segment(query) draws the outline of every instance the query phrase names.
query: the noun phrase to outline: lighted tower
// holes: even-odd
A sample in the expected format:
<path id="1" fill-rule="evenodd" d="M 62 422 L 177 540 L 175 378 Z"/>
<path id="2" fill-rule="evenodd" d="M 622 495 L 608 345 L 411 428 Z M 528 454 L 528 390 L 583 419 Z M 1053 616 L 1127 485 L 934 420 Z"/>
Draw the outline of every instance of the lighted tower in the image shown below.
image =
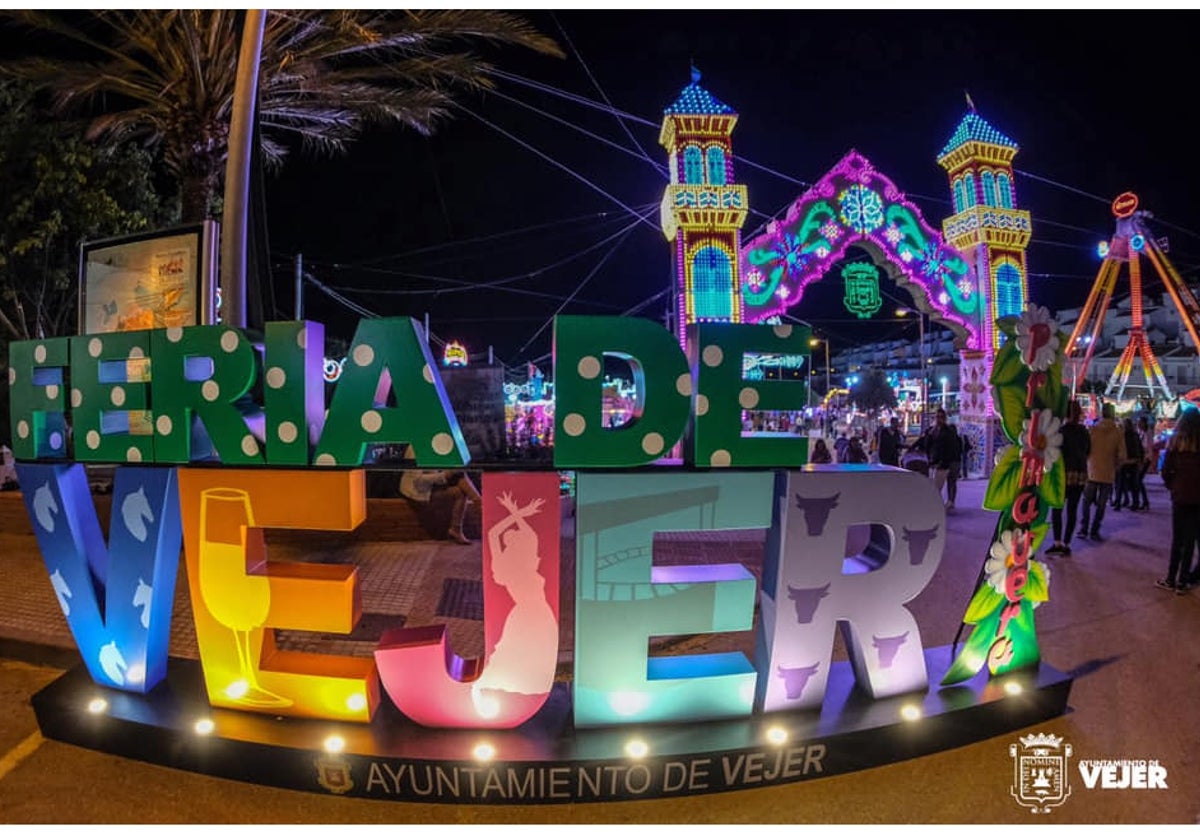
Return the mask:
<path id="1" fill-rule="evenodd" d="M 669 153 L 669 182 L 661 204 L 661 223 L 665 236 L 676 243 L 676 328 L 682 345 L 688 324 L 705 321 L 741 322 L 740 231 L 749 210 L 746 186 L 734 183 L 731 135 L 738 117 L 732 108 L 717 100 L 699 84 L 700 72 L 692 68 L 692 81 L 665 111 L 659 140 Z"/>
<path id="2" fill-rule="evenodd" d="M 973 439 L 974 472 L 991 464 L 995 442 L 995 423 L 989 379 L 994 351 L 1002 339 L 994 323 L 1000 318 L 1022 313 L 1028 297 L 1026 251 L 1031 234 L 1030 213 L 1017 209 L 1013 178 L 1012 162 L 1018 150 L 1016 143 L 979 117 L 968 97 L 969 109 L 936 160 L 947 171 L 953 200 L 954 213 L 943 221 L 943 238 L 967 259 L 980 295 L 980 350 L 962 352 L 960 367 L 960 430 Z"/>
<path id="3" fill-rule="evenodd" d="M 972 106 L 936 160 L 948 173 L 953 200 L 954 214 L 943 221 L 943 233 L 947 242 L 966 257 L 971 264 L 984 297 L 982 311 L 992 328 L 982 330 L 982 347 L 989 360 L 1000 339 L 994 321 L 1004 316 L 1021 314 L 1027 299 L 1026 249 L 1032 232 L 1028 211 L 1017 210 L 1013 182 L 1012 161 L 1018 150 L 1017 144 L 980 118 Z"/>

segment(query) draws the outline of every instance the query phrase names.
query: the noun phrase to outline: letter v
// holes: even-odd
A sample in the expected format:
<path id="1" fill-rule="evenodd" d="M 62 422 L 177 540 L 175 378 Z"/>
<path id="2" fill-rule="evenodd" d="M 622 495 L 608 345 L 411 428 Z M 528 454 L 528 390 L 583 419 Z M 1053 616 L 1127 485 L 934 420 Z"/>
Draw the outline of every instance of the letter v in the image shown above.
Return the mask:
<path id="1" fill-rule="evenodd" d="M 17 471 L 24 499 L 51 582 L 76 643 L 95 683 L 145 693 L 166 676 L 171 617 L 181 544 L 180 514 L 175 469 L 167 467 L 118 467 L 115 472 L 109 542 L 105 545 L 83 464 L 17 464 Z"/>
<path id="2" fill-rule="evenodd" d="M 1080 763 L 1079 769 L 1085 785 L 1089 789 L 1094 789 L 1097 781 L 1102 771 L 1102 767 L 1098 765 L 1090 765 L 1086 766 Z"/>

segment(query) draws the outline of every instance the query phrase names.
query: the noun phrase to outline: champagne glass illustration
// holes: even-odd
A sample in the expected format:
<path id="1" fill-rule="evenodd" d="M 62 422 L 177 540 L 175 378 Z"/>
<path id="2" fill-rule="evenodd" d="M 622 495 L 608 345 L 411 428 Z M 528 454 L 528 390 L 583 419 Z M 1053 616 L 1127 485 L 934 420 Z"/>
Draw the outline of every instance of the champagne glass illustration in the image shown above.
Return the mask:
<path id="1" fill-rule="evenodd" d="M 200 590 L 206 607 L 216 621 L 234 632 L 237 653 L 239 678 L 225 688 L 226 697 L 243 705 L 267 708 L 290 706 L 292 701 L 265 689 L 257 682 L 251 645 L 251 633 L 264 625 L 270 606 L 270 586 L 266 575 L 247 574 L 247 530 L 255 526 L 248 492 L 235 488 L 212 488 L 202 491 L 200 513 Z"/>

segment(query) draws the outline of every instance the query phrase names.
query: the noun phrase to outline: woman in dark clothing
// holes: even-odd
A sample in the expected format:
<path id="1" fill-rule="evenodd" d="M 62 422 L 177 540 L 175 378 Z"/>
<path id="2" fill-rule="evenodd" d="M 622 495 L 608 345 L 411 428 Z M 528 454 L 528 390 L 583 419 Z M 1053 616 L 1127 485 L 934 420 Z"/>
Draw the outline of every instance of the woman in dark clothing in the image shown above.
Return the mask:
<path id="1" fill-rule="evenodd" d="M 1136 483 L 1142 460 L 1141 440 L 1131 418 L 1126 418 L 1122 425 L 1127 457 L 1118 470 L 1114 495 L 1113 509 L 1118 510 L 1122 508 L 1136 509 Z"/>
<path id="2" fill-rule="evenodd" d="M 1075 530 L 1079 504 L 1087 479 L 1087 464 L 1090 451 L 1090 434 L 1080 421 L 1081 409 L 1079 402 L 1073 401 L 1069 405 L 1067 422 L 1061 427 L 1062 443 L 1061 450 L 1066 476 L 1064 508 L 1053 508 L 1051 514 L 1054 543 L 1045 553 L 1065 556 L 1071 555 L 1070 542 Z M 1063 514 L 1066 510 L 1066 527 L 1063 531 Z"/>
<path id="3" fill-rule="evenodd" d="M 832 457 L 824 438 L 817 438 L 810 457 L 810 463 L 832 463 Z"/>
<path id="4" fill-rule="evenodd" d="M 1167 449 L 1162 469 L 1162 478 L 1170 493 L 1172 504 L 1172 539 L 1167 576 L 1157 581 L 1159 587 L 1182 594 L 1195 585 L 1200 577 L 1200 568 L 1193 568 L 1192 559 L 1200 539 L 1200 412 L 1190 408 L 1181 415 Z"/>

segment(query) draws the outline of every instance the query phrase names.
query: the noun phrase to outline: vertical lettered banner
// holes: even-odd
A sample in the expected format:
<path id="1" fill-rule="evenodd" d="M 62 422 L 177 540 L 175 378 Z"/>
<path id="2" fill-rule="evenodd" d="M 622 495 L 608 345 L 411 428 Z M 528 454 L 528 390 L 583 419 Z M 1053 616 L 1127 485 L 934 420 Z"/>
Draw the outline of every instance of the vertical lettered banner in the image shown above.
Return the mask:
<path id="1" fill-rule="evenodd" d="M 361 596 L 356 568 L 348 564 L 269 561 L 263 528 L 351 531 L 365 519 L 365 484 L 363 471 L 223 470 L 180 468 L 179 481 L 185 552 L 197 640 L 209 701 L 214 706 L 278 715 L 369 722 L 379 701 L 378 682 L 372 658 L 331 655 L 277 649 L 274 628 L 349 634 L 361 616 Z"/>
<path id="2" fill-rule="evenodd" d="M 748 715 L 752 708 L 756 679 L 753 664 L 740 652 L 682 656 L 649 656 L 650 637 L 749 630 L 752 626 L 757 582 L 752 572 L 737 563 L 655 566 L 652 546 L 656 532 L 762 528 L 770 526 L 773 495 L 773 472 L 714 472 L 684 474 L 579 474 L 577 481 L 577 557 L 574 710 L 577 727 L 640 722 L 660 722 Z"/>
<path id="3" fill-rule="evenodd" d="M 560 479 L 556 472 L 537 473 L 486 473 L 483 479 L 483 580 L 485 653 L 482 659 L 465 660 L 450 650 L 444 625 L 396 629 L 386 632 L 375 655 L 384 689 L 396 706 L 412 719 L 426 726 L 512 728 L 524 723 L 543 706 L 554 684 L 559 649 Z"/>
<path id="4" fill-rule="evenodd" d="M 17 470 L 22 493 L 52 586 L 84 662 L 96 683 L 142 693 L 154 687 L 166 674 L 171 618 L 181 539 L 176 477 L 172 468 L 122 467 L 115 470 L 109 542 L 105 545 L 83 464 L 19 464 Z"/>

